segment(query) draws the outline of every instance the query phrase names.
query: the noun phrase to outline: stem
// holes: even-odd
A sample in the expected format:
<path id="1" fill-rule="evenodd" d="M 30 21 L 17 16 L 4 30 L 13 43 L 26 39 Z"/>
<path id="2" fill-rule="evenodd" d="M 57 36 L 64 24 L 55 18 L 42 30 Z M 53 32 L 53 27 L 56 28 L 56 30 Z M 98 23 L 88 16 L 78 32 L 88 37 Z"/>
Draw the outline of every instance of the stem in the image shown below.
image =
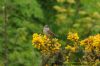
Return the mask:
<path id="1" fill-rule="evenodd" d="M 3 50 L 4 54 L 4 66 L 8 66 L 8 56 L 7 58 L 8 54 L 8 39 L 7 26 L 8 19 L 7 16 L 7 4 L 6 0 L 4 0 L 4 52 Z"/>

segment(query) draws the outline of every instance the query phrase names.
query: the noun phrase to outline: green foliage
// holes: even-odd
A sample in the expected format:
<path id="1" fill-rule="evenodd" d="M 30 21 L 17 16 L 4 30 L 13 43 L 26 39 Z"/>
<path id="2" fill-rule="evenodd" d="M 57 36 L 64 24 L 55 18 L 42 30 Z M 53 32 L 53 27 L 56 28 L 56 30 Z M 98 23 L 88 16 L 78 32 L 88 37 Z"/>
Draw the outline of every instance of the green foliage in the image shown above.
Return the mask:
<path id="1" fill-rule="evenodd" d="M 23 0 L 20 1 L 16 0 L 10 0 L 8 1 L 7 2 L 7 8 L 8 22 L 7 26 L 8 40 L 8 45 L 7 43 L 8 49 L 8 66 L 34 66 L 32 65 L 38 66 L 38 63 L 42 60 L 38 60 L 39 59 L 39 53 L 35 52 L 35 51 L 32 46 L 31 43 L 32 34 L 36 31 L 37 32 L 41 32 L 41 28 L 40 30 L 41 26 L 42 28 L 41 23 L 39 26 L 37 22 L 40 20 L 43 21 L 44 19 L 43 13 L 41 7 L 38 3 L 37 0 L 25 0 L 27 1 Z M 0 65 L 4 63 L 5 60 L 4 59 L 3 53 L 4 53 L 3 49 L 4 39 L 3 32 L 1 32 L 1 30 L 4 31 L 3 24 L 4 26 L 4 21 L 3 23 L 4 19 L 2 18 L 0 18 L 0 38 L 3 38 L 1 39 L 0 40 Z M 4 6 L 3 2 L 0 2 L 1 3 L 0 6 L 2 7 Z M 2 8 L 1 11 L 3 11 Z M 38 20 L 37 20 L 35 19 L 39 19 Z M 33 60 L 36 59 L 37 59 L 37 60 Z"/>

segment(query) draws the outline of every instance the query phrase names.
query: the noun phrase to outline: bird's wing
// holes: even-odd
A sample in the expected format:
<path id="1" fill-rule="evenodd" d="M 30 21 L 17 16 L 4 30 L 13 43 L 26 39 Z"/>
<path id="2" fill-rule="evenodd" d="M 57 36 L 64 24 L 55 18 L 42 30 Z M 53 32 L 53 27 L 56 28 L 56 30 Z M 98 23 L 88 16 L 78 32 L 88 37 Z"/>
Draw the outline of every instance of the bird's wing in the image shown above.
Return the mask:
<path id="1" fill-rule="evenodd" d="M 48 33 L 51 35 L 56 36 L 49 28 Z"/>

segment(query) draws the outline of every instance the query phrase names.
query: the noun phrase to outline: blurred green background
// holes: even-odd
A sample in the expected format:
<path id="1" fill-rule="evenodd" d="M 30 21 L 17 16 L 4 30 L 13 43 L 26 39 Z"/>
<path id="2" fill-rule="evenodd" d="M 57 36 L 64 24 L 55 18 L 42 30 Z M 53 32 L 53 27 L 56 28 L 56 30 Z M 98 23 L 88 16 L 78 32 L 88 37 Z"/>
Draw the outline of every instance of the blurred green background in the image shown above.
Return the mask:
<path id="1" fill-rule="evenodd" d="M 81 39 L 82 39 L 89 36 L 90 35 L 92 35 L 100 33 L 100 0 L 0 0 L 0 66 L 6 66 L 5 63 L 7 60 L 7 66 L 39 66 L 39 65 L 41 61 L 41 56 L 32 46 L 32 34 L 35 33 L 42 33 L 43 26 L 47 23 L 54 33 L 58 35 L 60 40 L 62 40 L 62 44 L 66 42 L 66 36 L 69 31 L 76 32 L 78 32 Z M 5 12 L 6 14 L 6 18 L 7 20 L 5 24 Z M 5 11 L 6 8 L 6 13 Z M 6 2 L 6 6 L 5 4 Z"/>

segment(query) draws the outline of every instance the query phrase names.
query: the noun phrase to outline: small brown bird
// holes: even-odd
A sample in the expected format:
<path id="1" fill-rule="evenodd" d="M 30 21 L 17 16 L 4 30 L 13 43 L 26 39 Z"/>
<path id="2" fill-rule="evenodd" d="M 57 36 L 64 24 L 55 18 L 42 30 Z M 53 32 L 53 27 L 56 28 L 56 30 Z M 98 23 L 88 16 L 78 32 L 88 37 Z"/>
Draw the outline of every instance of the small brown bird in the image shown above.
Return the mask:
<path id="1" fill-rule="evenodd" d="M 50 29 L 48 25 L 45 25 L 43 29 L 43 33 L 47 36 L 56 36 Z"/>

